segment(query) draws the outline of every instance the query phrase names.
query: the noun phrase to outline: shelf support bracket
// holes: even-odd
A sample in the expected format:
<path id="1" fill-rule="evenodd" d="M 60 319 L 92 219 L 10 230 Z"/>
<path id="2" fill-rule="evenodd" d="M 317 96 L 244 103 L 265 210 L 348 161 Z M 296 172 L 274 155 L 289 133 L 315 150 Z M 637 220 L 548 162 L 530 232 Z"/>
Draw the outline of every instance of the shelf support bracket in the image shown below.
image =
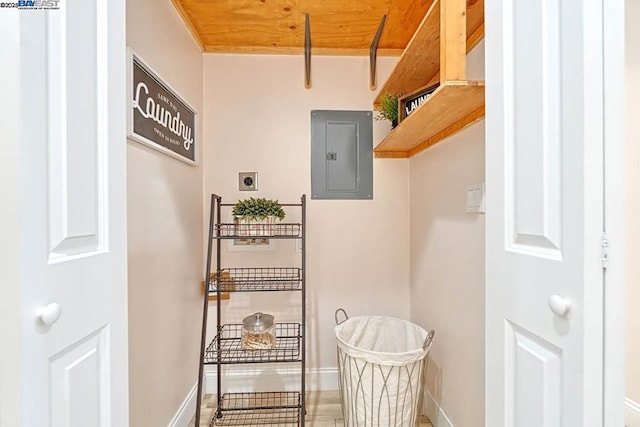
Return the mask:
<path id="1" fill-rule="evenodd" d="M 440 2 L 440 82 L 462 80 L 466 80 L 466 0 L 445 0 Z"/>
<path id="2" fill-rule="evenodd" d="M 309 13 L 305 13 L 305 45 L 304 49 L 305 61 L 305 88 L 310 90 L 311 86 L 311 39 L 310 30 Z"/>
<path id="3" fill-rule="evenodd" d="M 374 91 L 377 87 L 376 71 L 377 61 L 377 52 L 379 43 L 383 30 L 387 16 L 385 14 L 382 18 L 375 36 L 373 40 L 369 50 L 370 62 L 370 90 Z"/>

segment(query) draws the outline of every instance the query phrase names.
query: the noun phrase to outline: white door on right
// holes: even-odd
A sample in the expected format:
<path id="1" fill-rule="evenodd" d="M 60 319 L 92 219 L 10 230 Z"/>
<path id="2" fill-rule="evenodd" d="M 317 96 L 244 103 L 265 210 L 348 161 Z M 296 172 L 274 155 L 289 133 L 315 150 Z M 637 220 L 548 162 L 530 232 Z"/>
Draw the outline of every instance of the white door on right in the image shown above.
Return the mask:
<path id="1" fill-rule="evenodd" d="M 603 398 L 603 119 L 603 0 L 493 0 L 485 2 L 486 30 L 486 323 L 486 427 L 571 427 L 602 426 Z"/>

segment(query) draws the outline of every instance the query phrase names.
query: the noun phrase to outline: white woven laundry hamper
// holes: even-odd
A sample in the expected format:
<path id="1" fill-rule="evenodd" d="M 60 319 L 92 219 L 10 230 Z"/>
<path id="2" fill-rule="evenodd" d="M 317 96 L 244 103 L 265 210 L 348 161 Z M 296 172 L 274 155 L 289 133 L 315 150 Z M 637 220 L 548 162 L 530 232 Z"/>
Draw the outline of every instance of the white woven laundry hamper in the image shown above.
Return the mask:
<path id="1" fill-rule="evenodd" d="M 343 309 L 337 309 L 336 314 L 336 323 L 335 332 L 338 350 L 339 388 L 345 427 L 410 427 L 417 426 L 419 422 L 427 357 L 435 331 L 428 332 L 413 323 L 400 319 L 381 316 L 362 316 L 349 318 Z M 338 323 L 338 315 L 341 311 L 346 319 Z"/>

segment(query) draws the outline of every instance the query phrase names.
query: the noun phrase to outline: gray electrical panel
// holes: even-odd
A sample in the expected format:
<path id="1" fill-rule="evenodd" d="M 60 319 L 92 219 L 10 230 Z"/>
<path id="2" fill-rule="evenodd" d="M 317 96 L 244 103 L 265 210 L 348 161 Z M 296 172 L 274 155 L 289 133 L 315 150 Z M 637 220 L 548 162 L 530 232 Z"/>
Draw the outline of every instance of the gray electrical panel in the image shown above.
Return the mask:
<path id="1" fill-rule="evenodd" d="M 373 199 L 373 139 L 372 111 L 343 111 L 313 110 L 311 114 L 311 180 L 312 186 L 311 199 Z"/>

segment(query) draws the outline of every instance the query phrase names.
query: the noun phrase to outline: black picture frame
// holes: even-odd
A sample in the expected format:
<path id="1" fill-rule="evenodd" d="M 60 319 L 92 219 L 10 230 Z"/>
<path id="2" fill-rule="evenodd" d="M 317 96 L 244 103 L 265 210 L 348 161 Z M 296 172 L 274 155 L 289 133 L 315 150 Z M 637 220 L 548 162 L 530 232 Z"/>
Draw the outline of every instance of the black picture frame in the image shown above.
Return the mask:
<path id="1" fill-rule="evenodd" d="M 151 148 L 191 165 L 197 165 L 199 160 L 198 121 L 198 113 L 165 81 L 148 65 L 130 49 L 128 101 L 128 137 Z"/>

